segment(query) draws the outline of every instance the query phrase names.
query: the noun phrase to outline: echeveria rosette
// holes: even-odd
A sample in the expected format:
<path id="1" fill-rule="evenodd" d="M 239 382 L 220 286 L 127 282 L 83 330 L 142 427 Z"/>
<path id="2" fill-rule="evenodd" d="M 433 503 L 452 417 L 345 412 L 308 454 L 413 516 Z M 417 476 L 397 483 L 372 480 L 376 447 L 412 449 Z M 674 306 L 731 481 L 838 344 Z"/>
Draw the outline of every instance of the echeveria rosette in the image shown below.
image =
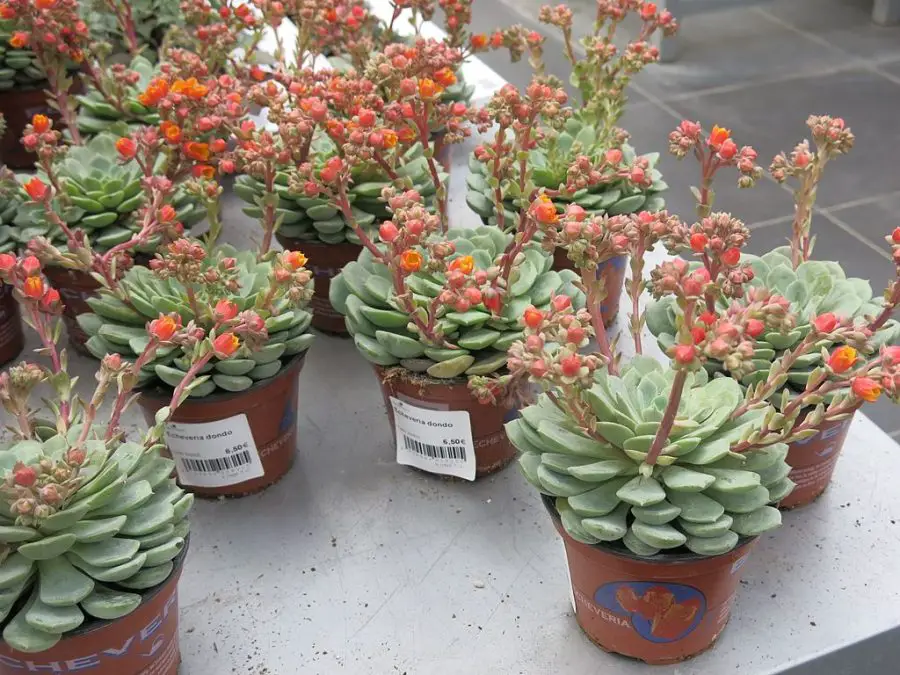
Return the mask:
<path id="1" fill-rule="evenodd" d="M 780 247 L 760 257 L 744 254 L 741 258 L 742 262 L 749 263 L 755 274 L 754 279 L 747 284 L 751 288 L 766 288 L 790 301 L 790 312 L 796 316 L 797 326 L 787 334 L 767 333 L 760 336 L 755 345 L 753 362 L 755 371 L 741 380 L 746 386 L 766 379 L 774 361 L 799 344 L 810 332 L 810 319 L 828 313 L 844 319 L 852 319 L 857 326 L 865 323 L 865 318 L 878 315 L 883 305 L 882 298 L 874 297 L 870 283 L 864 279 L 847 277 L 839 264 L 831 261 L 808 261 L 800 263 L 796 271 L 792 268 L 789 247 Z M 667 349 L 674 343 L 675 325 L 674 299 L 667 297 L 659 301 L 651 301 L 646 312 L 647 325 L 663 349 Z M 814 369 L 822 365 L 821 347 L 828 348 L 833 344 L 826 339 L 817 343 L 816 348 L 798 358 L 788 373 L 788 386 L 790 390 L 802 391 Z M 873 346 L 878 347 L 896 342 L 900 337 L 900 323 L 890 319 L 873 337 Z M 721 365 L 712 359 L 703 364 L 712 375 L 723 372 Z M 718 307 L 722 310 L 726 307 L 720 300 Z"/>
<path id="2" fill-rule="evenodd" d="M 184 19 L 178 0 L 127 0 L 138 48 L 142 47 L 152 54 L 162 45 L 165 34 L 171 26 L 184 24 Z M 85 18 L 89 23 L 92 35 L 97 39 L 110 43 L 117 52 L 126 53 L 129 48 L 128 41 L 116 16 L 110 9 L 110 0 L 94 0 L 90 3 L 84 3 L 86 7 Z M 118 4 L 123 0 L 113 0 Z"/>
<path id="3" fill-rule="evenodd" d="M 569 204 L 578 204 L 590 215 L 625 215 L 643 211 L 656 212 L 666 208 L 662 194 L 668 187 L 655 165 L 659 157 L 658 152 L 638 156 L 630 145 L 626 143 L 621 146 L 622 164 L 642 166 L 646 174 L 644 183 L 640 184 L 621 178 L 608 182 L 599 182 L 568 194 L 564 191 L 554 197 L 561 214 Z M 594 163 L 611 148 L 598 147 L 594 128 L 575 115 L 567 120 L 564 131 L 558 134 L 548 134 L 539 147 L 529 152 L 528 158 L 532 179 L 537 187 L 555 191 L 567 183 L 569 168 L 579 156 L 586 156 Z M 467 178 L 467 204 L 486 224 L 497 225 L 493 192 L 488 175 L 489 167 L 472 155 L 469 160 L 469 174 Z M 518 197 L 515 182 L 503 186 L 505 222 L 508 226 L 516 223 L 518 207 L 514 203 Z"/>
<path id="4" fill-rule="evenodd" d="M 109 68 L 110 79 L 115 83 L 115 88 L 120 95 L 122 110 L 112 104 L 93 86 L 88 86 L 86 93 L 76 97 L 79 103 L 78 120 L 79 129 L 86 137 L 109 131 L 114 131 L 120 136 L 128 133 L 135 127 L 141 125 L 156 125 L 159 121 L 159 114 L 140 103 L 138 98 L 146 89 L 159 70 L 143 55 L 137 55 L 126 66 L 114 65 Z M 119 123 L 124 123 L 129 126 L 124 127 Z"/>
<path id="5" fill-rule="evenodd" d="M 12 182 L 0 186 L 0 253 L 9 253 L 15 251 L 20 245 L 17 231 L 13 223 L 15 216 L 22 207 L 22 196 Z"/>
<path id="6" fill-rule="evenodd" d="M 0 617 L 6 621 L 2 636 L 7 645 L 25 653 L 44 652 L 84 622 L 94 619 L 113 620 L 131 613 L 141 604 L 142 593 L 164 583 L 174 571 L 174 561 L 184 548 L 189 530 L 187 516 L 194 498 L 179 488 L 172 477 L 175 462 L 159 455 L 159 445 L 148 449 L 138 443 L 102 440 L 103 434 L 92 433 L 73 450 L 82 427 L 76 425 L 65 435 L 56 435 L 52 427 L 44 427 L 47 437 L 18 441 L 0 450 L 0 469 L 3 473 L 0 530 Z"/>
<path id="7" fill-rule="evenodd" d="M 352 226 L 348 224 L 332 201 L 323 196 L 310 197 L 290 184 L 290 174 L 286 171 L 276 174 L 275 191 L 278 196 L 277 215 L 282 219 L 278 231 L 279 236 L 306 241 L 319 241 L 329 244 L 348 242 L 355 244 L 361 243 Z M 352 172 L 353 180 L 348 189 L 348 197 L 356 223 L 372 238 L 377 229 L 372 225 L 391 217 L 386 202 L 381 198 L 382 190 L 392 184 L 388 176 L 374 164 L 354 166 Z M 429 173 L 428 163 L 421 143 L 415 143 L 405 151 L 392 154 L 387 158 L 399 178 L 410 181 L 431 208 L 436 190 Z M 264 183 L 248 175 L 240 175 L 235 179 L 234 192 L 249 205 L 243 208 L 245 215 L 259 219 L 263 212 L 258 203 L 264 193 Z M 337 155 L 336 145 L 325 134 L 317 133 L 312 141 L 310 158 L 318 175 L 329 160 Z M 442 169 L 439 173 L 442 182 L 446 183 L 447 175 Z"/>
<path id="8" fill-rule="evenodd" d="M 84 231 L 96 251 L 104 251 L 131 240 L 140 228 L 135 217 L 146 198 L 142 185 L 143 172 L 135 161 L 121 162 L 116 147 L 119 136 L 111 133 L 98 135 L 83 145 L 68 147 L 63 158 L 53 165 L 61 186 L 66 195 L 65 200 L 58 197 L 56 211 L 71 229 Z M 48 221 L 44 207 L 40 204 L 25 204 L 18 212 L 14 220 L 16 237 L 23 245 L 39 235 L 45 237 L 55 244 L 66 244 L 66 238 L 61 229 Z M 172 205 L 176 210 L 176 219 L 187 228 L 200 222 L 207 214 L 200 203 L 179 184 L 172 198 Z M 40 170 L 36 176 L 45 183 L 50 183 L 49 177 Z M 151 251 L 156 247 L 152 245 L 147 249 Z"/>
<path id="9" fill-rule="evenodd" d="M 584 306 L 584 294 L 574 285 L 578 275 L 568 270 L 558 272 L 551 270 L 552 258 L 535 243 L 525 244 L 521 260 L 512 270 L 509 288 L 510 296 L 496 317 L 480 303 L 461 313 L 449 307 L 440 315 L 439 322 L 444 338 L 459 349 L 440 348 L 421 340 L 418 333 L 410 329 L 410 318 L 397 301 L 390 271 L 365 248 L 358 260 L 347 265 L 331 283 L 330 300 L 335 309 L 345 315 L 347 327 L 362 355 L 371 362 L 383 366 L 399 365 L 414 372 L 424 372 L 435 378 L 488 375 L 504 370 L 509 346 L 522 337 L 520 320 L 525 310 L 532 305 L 546 310 L 554 294 L 568 295 L 576 306 Z M 449 261 L 470 255 L 474 263 L 473 273 L 493 267 L 513 237 L 491 226 L 473 229 L 450 228 L 445 238 L 456 249 Z M 405 285 L 417 307 L 428 307 L 447 285 L 445 275 L 416 271 L 405 278 Z M 425 254 L 424 248 L 417 246 L 416 251 Z"/>
<path id="10" fill-rule="evenodd" d="M 624 366 L 619 377 L 598 369 L 594 382 L 581 397 L 596 419 L 595 437 L 588 436 L 543 393 L 535 404 L 522 409 L 520 418 L 506 424 L 508 436 L 522 454 L 519 461 L 527 480 L 542 493 L 554 497 L 564 528 L 574 539 L 589 544 L 620 544 L 641 557 L 686 549 L 700 555 L 718 555 L 733 549 L 741 540 L 779 527 L 782 516 L 773 506 L 793 489 L 785 459 L 788 447 L 783 443 L 735 454 L 729 449 L 761 426 L 766 410 L 750 410 L 730 420 L 744 398 L 740 385 L 729 377 L 710 380 L 702 369 L 689 374 L 671 433 L 652 471 L 644 462 L 661 422 L 676 372 L 647 357 L 637 357 Z"/>
<path id="11" fill-rule="evenodd" d="M 289 258 L 297 264 L 291 273 L 309 273 L 302 269 L 307 259 L 298 252 L 283 253 L 260 261 L 254 253 L 224 245 L 218 247 L 199 263 L 199 275 L 226 270 L 237 286 L 215 292 L 194 284 L 186 284 L 173 277 L 163 278 L 147 267 L 133 267 L 123 276 L 116 293 L 105 290 L 87 301 L 94 313 L 78 315 L 79 326 L 90 336 L 85 346 L 98 359 L 109 353 L 117 353 L 132 361 L 143 349 L 147 339 L 144 326 L 161 314 L 175 313 L 186 326 L 191 321 L 208 330 L 222 318 L 215 313 L 222 307 L 228 321 L 244 311 L 254 310 L 264 322 L 262 344 L 257 350 L 242 342 L 237 353 L 227 359 L 214 359 L 200 372 L 210 378 L 191 389 L 191 397 L 202 397 L 217 392 L 239 392 L 277 375 L 288 362 L 309 348 L 314 338 L 308 331 L 312 316 L 305 308 L 312 294 L 312 279 L 307 279 L 295 298 L 283 293 L 268 305 L 276 277 L 286 271 L 279 260 Z M 188 355 L 172 346 L 159 349 L 155 359 L 142 368 L 142 384 L 175 387 L 183 378 L 190 365 Z M 196 297 L 193 304 L 188 292 L 188 286 Z M 219 307 L 219 300 L 227 301 L 227 305 Z"/>

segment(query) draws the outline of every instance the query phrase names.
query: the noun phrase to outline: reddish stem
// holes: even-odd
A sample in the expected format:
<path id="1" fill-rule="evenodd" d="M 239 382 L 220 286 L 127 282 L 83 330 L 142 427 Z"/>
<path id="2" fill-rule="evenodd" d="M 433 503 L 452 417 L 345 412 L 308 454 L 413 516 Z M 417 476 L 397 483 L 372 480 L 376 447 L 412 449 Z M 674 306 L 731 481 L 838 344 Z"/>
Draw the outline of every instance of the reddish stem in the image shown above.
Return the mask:
<path id="1" fill-rule="evenodd" d="M 269 252 L 276 223 L 276 206 L 274 202 L 275 192 L 274 188 L 275 182 L 275 165 L 271 162 L 267 162 L 265 169 L 265 194 L 268 198 L 263 214 L 263 223 L 264 234 L 258 255 L 261 258 Z"/>
<path id="2" fill-rule="evenodd" d="M 688 373 L 687 369 L 679 369 L 676 373 L 665 411 L 650 449 L 644 461 L 650 466 L 654 466 L 664 447 L 675 420 Z"/>
<path id="3" fill-rule="evenodd" d="M 590 273 L 582 269 L 581 278 L 587 297 L 588 309 L 600 352 L 608 361 L 608 370 L 611 375 L 618 375 L 616 363 L 612 353 L 608 337 L 602 319 L 600 307 L 602 300 L 597 297 L 598 279 L 590 279 Z"/>

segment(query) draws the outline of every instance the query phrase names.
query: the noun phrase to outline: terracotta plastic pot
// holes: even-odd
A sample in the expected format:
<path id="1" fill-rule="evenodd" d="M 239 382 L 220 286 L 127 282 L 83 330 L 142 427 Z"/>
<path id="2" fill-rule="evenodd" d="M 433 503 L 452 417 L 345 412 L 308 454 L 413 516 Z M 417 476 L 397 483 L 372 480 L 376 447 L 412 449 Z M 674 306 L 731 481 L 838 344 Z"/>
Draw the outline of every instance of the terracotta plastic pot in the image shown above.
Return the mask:
<path id="1" fill-rule="evenodd" d="M 318 242 L 310 242 L 276 235 L 279 242 L 285 250 L 300 250 L 309 258 L 308 268 L 314 273 L 314 295 L 310 303 L 313 314 L 312 326 L 320 330 L 337 334 L 347 334 L 344 316 L 335 310 L 328 299 L 331 279 L 341 272 L 346 264 L 357 259 L 362 249 L 359 245 L 349 243 L 329 244 Z"/>
<path id="2" fill-rule="evenodd" d="M 398 367 L 386 368 L 374 366 L 380 384 L 395 443 L 397 435 L 393 398 L 411 406 L 429 411 L 462 412 L 467 413 L 474 455 L 474 477 L 480 477 L 497 472 L 515 458 L 517 452 L 505 433 L 504 424 L 518 416 L 518 410 L 501 406 L 481 404 L 469 391 L 466 379 L 439 380 Z M 410 448 L 421 454 L 430 455 L 440 451 L 439 447 L 414 443 Z M 435 473 L 445 473 L 420 466 L 423 470 Z M 434 426 L 440 426 L 439 420 Z"/>
<path id="3" fill-rule="evenodd" d="M 792 469 L 788 477 L 797 484 L 794 490 L 778 504 L 781 509 L 789 509 L 807 505 L 817 499 L 826 489 L 830 483 L 852 420 L 852 416 L 847 419 L 823 424 L 818 434 L 809 439 L 790 443 L 786 460 Z"/>
<path id="4" fill-rule="evenodd" d="M 743 567 L 757 539 L 745 539 L 733 550 L 720 556 L 706 557 L 690 554 L 660 554 L 651 558 L 637 557 L 622 546 L 582 544 L 569 536 L 562 526 L 552 498 L 542 494 L 543 500 L 564 543 L 572 589 L 572 600 L 577 621 L 589 638 L 603 650 L 635 658 L 653 665 L 676 663 L 692 657 L 711 647 L 727 624 Z"/>
<path id="5" fill-rule="evenodd" d="M 176 411 L 166 430 L 167 453 L 174 458 L 180 486 L 200 497 L 240 497 L 263 490 L 281 479 L 293 465 L 297 442 L 297 419 L 299 375 L 304 363 L 304 354 L 289 362 L 275 377 L 259 383 L 242 392 L 216 394 L 196 399 L 188 398 Z M 171 391 L 157 389 L 141 392 L 138 402 L 148 423 L 152 424 L 157 411 L 171 400 Z"/>
<path id="6" fill-rule="evenodd" d="M 56 122 L 60 119 L 58 112 L 49 106 L 45 90 L 41 88 L 22 90 L 14 88 L 0 92 L 0 112 L 5 118 L 8 127 L 0 142 L 0 161 L 13 169 L 27 169 L 34 168 L 36 155 L 26 150 L 21 143 L 21 138 L 25 128 L 35 114 L 44 114 Z"/>
<path id="7" fill-rule="evenodd" d="M 16 358 L 24 347 L 24 338 L 18 303 L 13 294 L 13 288 L 9 285 L 0 283 L 0 366 Z"/>
<path id="8" fill-rule="evenodd" d="M 598 266 L 598 277 L 602 276 L 606 282 L 607 296 L 601 304 L 601 316 L 605 326 L 609 326 L 615 319 L 618 313 L 621 295 L 624 286 L 625 276 L 628 260 L 628 256 L 619 256 L 603 263 Z M 554 253 L 553 270 L 574 269 L 573 265 L 569 259 L 564 249 L 557 248 Z"/>
<path id="9" fill-rule="evenodd" d="M 69 340 L 69 345 L 82 354 L 90 355 L 84 345 L 89 336 L 78 325 L 77 316 L 83 313 L 88 313 L 92 311 L 86 302 L 87 298 L 92 297 L 101 286 L 85 272 L 54 266 L 49 266 L 43 270 L 51 285 L 59 291 L 64 306 L 63 317 Z"/>
<path id="10" fill-rule="evenodd" d="M 34 672 L 67 673 L 88 672 L 92 675 L 177 675 L 181 659 L 178 638 L 178 607 L 177 586 L 183 567 L 184 551 L 176 562 L 176 567 L 166 582 L 144 594 L 142 604 L 133 612 L 112 622 L 94 621 L 86 624 L 63 639 L 52 648 L 40 653 L 23 653 L 12 649 L 0 640 L 0 675 L 15 675 Z"/>

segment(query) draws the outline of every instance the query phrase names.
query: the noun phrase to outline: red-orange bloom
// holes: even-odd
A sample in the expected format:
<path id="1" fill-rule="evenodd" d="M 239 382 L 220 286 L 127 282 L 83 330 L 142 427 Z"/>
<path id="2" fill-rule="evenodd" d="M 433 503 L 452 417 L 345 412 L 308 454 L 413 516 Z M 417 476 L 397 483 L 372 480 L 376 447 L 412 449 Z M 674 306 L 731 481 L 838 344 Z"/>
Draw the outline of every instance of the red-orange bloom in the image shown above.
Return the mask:
<path id="1" fill-rule="evenodd" d="M 136 144 L 131 138 L 123 137 L 116 140 L 116 150 L 123 159 L 132 159 L 136 153 Z"/>
<path id="2" fill-rule="evenodd" d="M 421 254 L 414 250 L 407 250 L 400 255 L 400 266 L 402 270 L 408 273 L 412 273 L 420 269 L 423 261 Z"/>
<path id="3" fill-rule="evenodd" d="M 43 297 L 45 291 L 43 279 L 38 276 L 31 276 L 26 278 L 23 284 L 23 292 L 25 296 L 34 299 L 39 299 Z"/>
<path id="4" fill-rule="evenodd" d="M 418 81 L 418 87 L 419 95 L 424 99 L 432 99 L 438 97 L 443 91 L 443 87 L 431 79 L 424 78 Z"/>
<path id="5" fill-rule="evenodd" d="M 533 329 L 536 329 L 542 324 L 545 314 L 533 306 L 529 306 L 524 312 L 523 317 L 526 326 Z"/>
<path id="6" fill-rule="evenodd" d="M 146 90 L 138 96 L 139 102 L 145 106 L 155 106 L 163 98 L 168 94 L 169 88 L 168 82 L 164 79 L 160 78 L 154 78 L 148 85 Z"/>
<path id="7" fill-rule="evenodd" d="M 11 19 L 15 17 L 16 13 L 14 9 L 7 4 L 2 4 L 0 7 L 0 18 L 5 19 Z"/>
<path id="8" fill-rule="evenodd" d="M 300 251 L 295 250 L 293 251 L 288 251 L 284 253 L 282 258 L 285 264 L 292 269 L 297 270 L 305 266 L 308 260 L 306 256 Z"/>
<path id="9" fill-rule="evenodd" d="M 725 141 L 729 139 L 731 133 L 729 129 L 720 127 L 716 124 L 713 128 L 709 136 L 708 143 L 711 148 L 715 150 L 719 149 Z"/>
<path id="10" fill-rule="evenodd" d="M 216 303 L 214 311 L 217 321 L 229 321 L 237 316 L 239 309 L 236 303 L 227 299 L 221 299 Z"/>
<path id="11" fill-rule="evenodd" d="M 204 164 L 197 164 L 192 169 L 192 175 L 196 178 L 200 178 L 208 180 L 212 180 L 215 176 L 215 169 L 213 166 Z"/>
<path id="12" fill-rule="evenodd" d="M 174 207 L 169 204 L 165 204 L 159 209 L 158 214 L 158 218 L 159 222 L 164 223 L 168 223 L 173 221 L 176 217 L 177 213 Z"/>
<path id="13" fill-rule="evenodd" d="M 398 135 L 399 140 L 406 144 L 411 143 L 415 140 L 417 136 L 415 130 L 411 127 L 405 127 L 399 130 Z"/>
<path id="14" fill-rule="evenodd" d="M 558 214 L 555 206 L 549 198 L 545 195 L 541 195 L 536 203 L 532 207 L 532 212 L 535 218 L 542 224 L 552 224 L 558 222 Z"/>
<path id="15" fill-rule="evenodd" d="M 160 123 L 160 130 L 167 142 L 172 144 L 176 144 L 180 142 L 182 137 L 182 133 L 180 127 L 174 122 L 166 120 Z"/>
<path id="16" fill-rule="evenodd" d="M 187 142 L 182 147 L 183 151 L 187 157 L 196 161 L 208 161 L 210 154 L 209 146 L 207 143 L 197 142 Z"/>
<path id="17" fill-rule="evenodd" d="M 852 384 L 852 390 L 855 395 L 868 402 L 873 402 L 877 400 L 881 394 L 882 388 L 880 384 L 871 378 L 865 377 L 855 378 Z"/>
<path id="18" fill-rule="evenodd" d="M 435 73 L 435 79 L 439 85 L 445 88 L 454 85 L 457 81 L 456 76 L 450 68 L 444 68 Z"/>
<path id="19" fill-rule="evenodd" d="M 450 263 L 449 268 L 451 270 L 458 270 L 466 274 L 471 274 L 474 268 L 474 257 L 467 255 L 455 259 Z"/>
<path id="20" fill-rule="evenodd" d="M 51 9 L 56 6 L 58 0 L 34 0 L 34 3 L 37 8 L 43 10 Z"/>
<path id="21" fill-rule="evenodd" d="M 206 96 L 208 92 L 208 87 L 199 83 L 196 77 L 191 77 L 186 80 L 182 79 L 177 79 L 173 84 L 171 90 L 174 93 L 184 95 L 193 99 L 198 100 Z"/>
<path id="22" fill-rule="evenodd" d="M 38 177 L 32 177 L 29 181 L 25 183 L 24 188 L 26 192 L 33 201 L 42 201 L 46 196 L 49 188 Z"/>
<path id="23" fill-rule="evenodd" d="M 216 355 L 220 358 L 227 358 L 233 355 L 240 347 L 240 339 L 234 333 L 228 332 L 217 336 L 213 341 L 213 345 Z"/>
<path id="24" fill-rule="evenodd" d="M 9 44 L 13 47 L 17 49 L 21 49 L 28 45 L 29 37 L 27 33 L 18 31 L 13 34 L 9 40 Z"/>
<path id="25" fill-rule="evenodd" d="M 158 338 L 160 341 L 165 342 L 171 339 L 180 327 L 180 318 L 176 315 L 170 315 L 162 314 L 157 318 L 150 322 L 149 327 L 150 334 Z"/>
<path id="26" fill-rule="evenodd" d="M 488 44 L 488 36 L 483 33 L 472 35 L 471 40 L 471 44 L 474 49 L 484 49 Z"/>
<path id="27" fill-rule="evenodd" d="M 850 346 L 844 345 L 833 351 L 828 360 L 828 366 L 836 373 L 843 373 L 850 369 L 856 363 L 858 356 L 857 350 Z"/>
<path id="28" fill-rule="evenodd" d="M 35 114 L 32 119 L 32 125 L 36 133 L 43 133 L 47 131 L 51 128 L 51 121 L 47 116 L 40 114 Z"/>
<path id="29" fill-rule="evenodd" d="M 383 143 L 385 148 L 388 149 L 395 147 L 398 141 L 398 134 L 394 131 L 390 129 L 384 129 L 382 133 L 383 137 Z"/>

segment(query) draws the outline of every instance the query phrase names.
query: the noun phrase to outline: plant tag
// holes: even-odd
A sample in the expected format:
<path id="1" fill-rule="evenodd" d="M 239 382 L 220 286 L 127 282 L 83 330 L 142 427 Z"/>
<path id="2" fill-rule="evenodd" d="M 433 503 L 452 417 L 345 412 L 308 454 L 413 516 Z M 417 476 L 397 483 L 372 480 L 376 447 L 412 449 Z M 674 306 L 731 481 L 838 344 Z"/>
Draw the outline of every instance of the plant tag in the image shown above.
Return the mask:
<path id="1" fill-rule="evenodd" d="M 574 613 L 577 615 L 576 599 L 572 580 L 570 567 L 567 550 L 564 542 L 561 537 L 558 539 L 562 547 L 563 555 L 565 562 L 566 577 L 567 579 L 571 605 Z"/>
<path id="2" fill-rule="evenodd" d="M 245 413 L 217 421 L 206 423 L 183 423 L 169 422 L 165 428 L 166 443 L 175 461 L 179 481 L 184 485 L 213 488 L 229 486 L 264 476 L 265 472 Z"/>
<path id="3" fill-rule="evenodd" d="M 397 462 L 404 465 L 413 466 L 428 472 L 453 476 L 473 481 L 477 472 L 469 412 L 465 411 L 450 411 L 434 410 L 420 407 L 391 396 L 396 433 Z"/>

